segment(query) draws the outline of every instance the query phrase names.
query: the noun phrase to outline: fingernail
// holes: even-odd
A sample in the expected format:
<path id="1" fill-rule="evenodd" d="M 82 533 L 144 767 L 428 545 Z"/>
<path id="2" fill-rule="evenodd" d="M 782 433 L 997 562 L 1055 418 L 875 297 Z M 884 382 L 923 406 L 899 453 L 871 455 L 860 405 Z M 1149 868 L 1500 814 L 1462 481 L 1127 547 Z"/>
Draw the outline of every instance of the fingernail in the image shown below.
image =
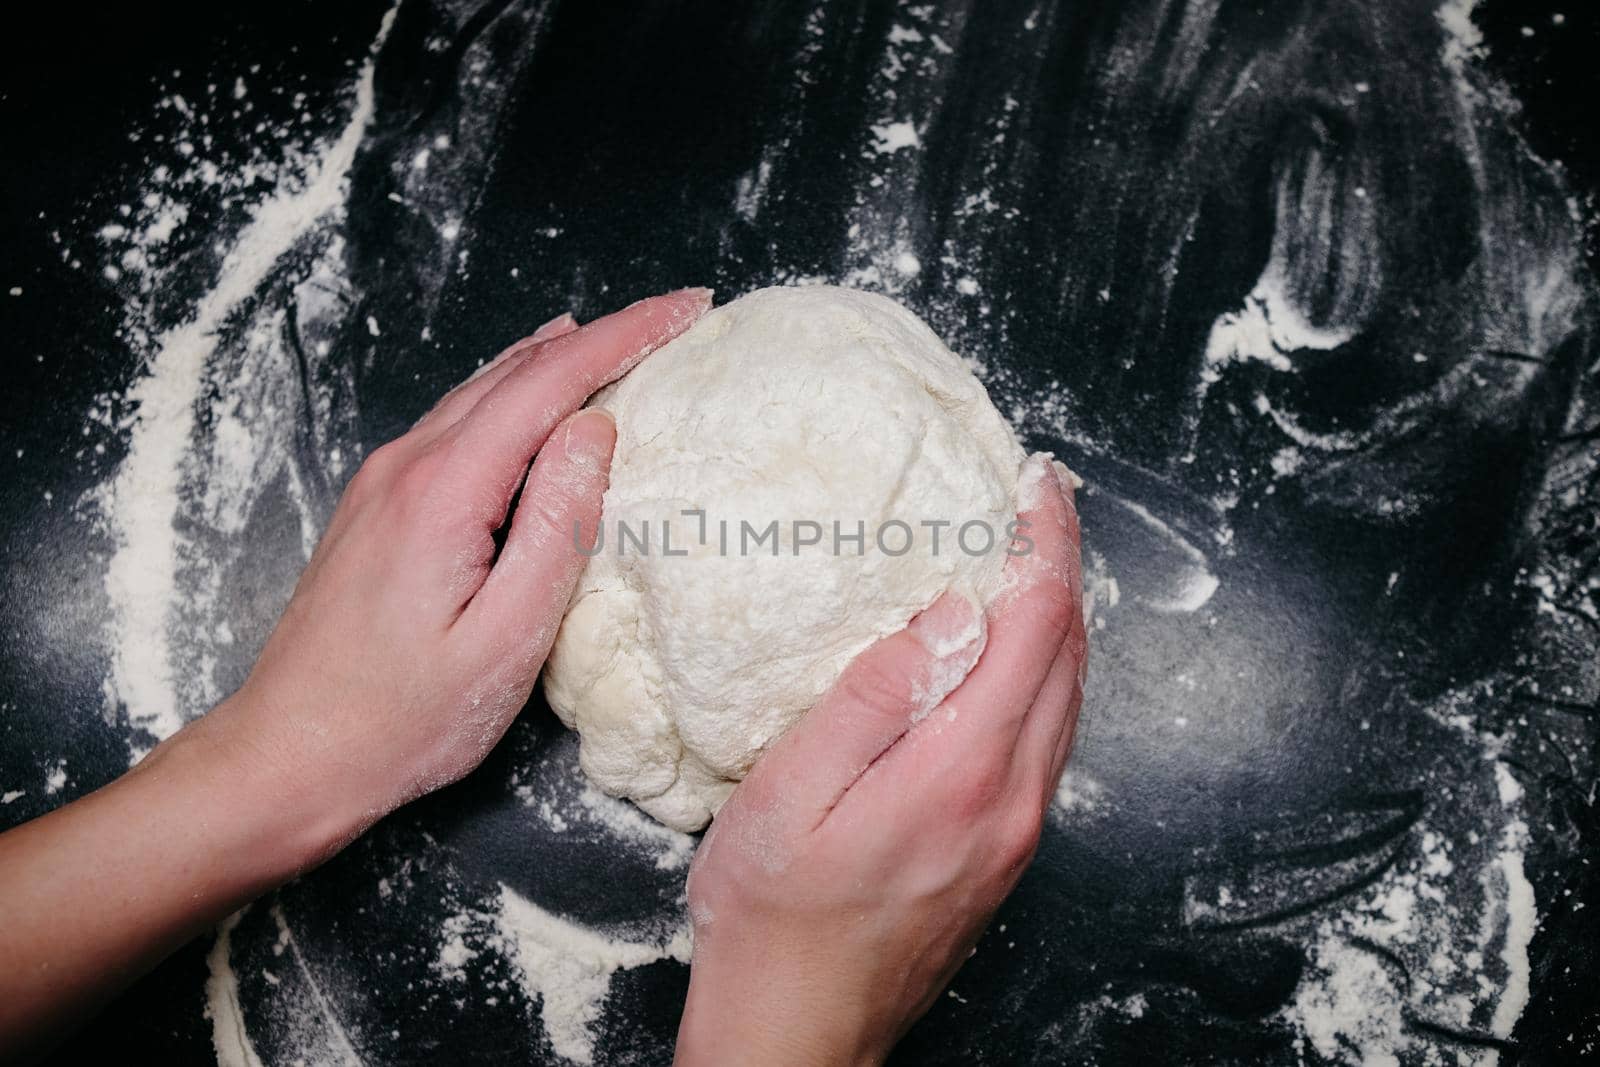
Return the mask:
<path id="1" fill-rule="evenodd" d="M 908 631 L 931 655 L 942 660 L 956 657 L 983 638 L 985 633 L 985 620 L 983 612 L 963 590 L 950 590 L 943 594 L 909 624 Z"/>
<path id="2" fill-rule="evenodd" d="M 703 287 L 689 287 L 654 296 L 642 298 L 633 302 L 629 307 L 634 307 L 654 301 L 688 302 L 693 305 L 697 314 L 702 313 L 710 308 L 715 293 L 712 289 Z"/>
<path id="3" fill-rule="evenodd" d="M 1083 480 L 1064 463 L 1052 457 L 1051 463 L 1061 489 L 1062 495 L 1069 505 L 1075 505 L 1075 491 L 1083 486 Z"/>
<path id="4" fill-rule="evenodd" d="M 706 287 L 694 287 L 680 290 L 673 295 L 690 298 L 700 305 L 702 310 L 709 309 L 714 301 L 714 290 Z"/>
<path id="5" fill-rule="evenodd" d="M 674 316 L 678 321 L 689 320 L 696 320 L 709 311 L 713 303 L 714 293 L 712 289 L 703 287 L 681 289 L 667 294 L 668 298 L 681 305 L 688 305 L 680 316 Z"/>
<path id="6" fill-rule="evenodd" d="M 616 428 L 614 419 L 608 411 L 596 407 L 580 411 L 568 421 L 564 448 L 568 456 L 577 461 L 598 465 L 606 463 L 612 454 L 616 437 Z"/>
<path id="7" fill-rule="evenodd" d="M 539 326 L 530 338 L 535 341 L 541 341 L 553 336 L 566 332 L 577 325 L 575 318 L 569 310 Z"/>
<path id="8" fill-rule="evenodd" d="M 1047 490 L 1059 492 L 1059 483 L 1051 455 L 1042 452 L 1029 455 L 1022 465 L 1018 475 L 1017 490 L 1018 512 L 1024 513 L 1036 510 L 1045 500 L 1044 494 Z"/>

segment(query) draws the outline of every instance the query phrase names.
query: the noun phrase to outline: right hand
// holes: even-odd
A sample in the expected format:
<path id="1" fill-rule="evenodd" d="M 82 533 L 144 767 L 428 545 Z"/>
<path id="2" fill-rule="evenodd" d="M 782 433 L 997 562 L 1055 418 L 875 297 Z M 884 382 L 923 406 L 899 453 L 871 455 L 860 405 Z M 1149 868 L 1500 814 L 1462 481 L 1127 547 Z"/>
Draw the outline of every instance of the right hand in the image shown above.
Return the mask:
<path id="1" fill-rule="evenodd" d="M 949 982 L 1029 863 L 1070 749 L 1082 692 L 1086 652 L 1078 524 L 1072 495 L 1046 457 L 1032 456 L 1024 466 L 1022 496 L 1037 498 L 1021 516 L 1035 549 L 1008 561 L 1008 586 L 986 617 L 966 598 L 948 593 L 908 626 L 860 655 L 820 704 L 763 757 L 721 810 L 694 860 L 687 891 L 695 938 L 690 990 L 677 1045 L 678 1064 L 757 1063 L 774 1065 L 878 1063 Z"/>

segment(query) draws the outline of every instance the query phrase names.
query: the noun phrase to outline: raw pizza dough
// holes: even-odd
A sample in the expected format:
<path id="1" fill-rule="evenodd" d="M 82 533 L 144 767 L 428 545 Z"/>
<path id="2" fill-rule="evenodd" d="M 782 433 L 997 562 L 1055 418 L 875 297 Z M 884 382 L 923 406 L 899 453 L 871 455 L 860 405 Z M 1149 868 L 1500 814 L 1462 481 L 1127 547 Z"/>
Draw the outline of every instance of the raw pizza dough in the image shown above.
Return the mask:
<path id="1" fill-rule="evenodd" d="M 546 666 L 544 684 L 550 706 L 581 735 L 580 766 L 604 792 L 630 798 L 660 822 L 687 832 L 704 826 L 761 753 L 810 709 L 857 653 L 904 624 L 953 586 L 986 605 L 999 590 L 1024 451 L 974 375 L 918 318 L 888 298 L 837 287 L 761 289 L 713 311 L 595 399 L 617 419 L 618 437 L 603 512 L 604 543 L 589 561 Z M 995 532 L 996 545 L 984 553 L 981 527 L 970 526 L 965 549 L 954 542 L 959 528 L 976 520 Z M 945 521 L 936 555 L 924 521 Z M 778 553 L 757 536 L 777 520 Z M 639 533 L 647 529 L 648 555 L 638 550 Z M 866 532 L 860 555 L 851 536 Z"/>

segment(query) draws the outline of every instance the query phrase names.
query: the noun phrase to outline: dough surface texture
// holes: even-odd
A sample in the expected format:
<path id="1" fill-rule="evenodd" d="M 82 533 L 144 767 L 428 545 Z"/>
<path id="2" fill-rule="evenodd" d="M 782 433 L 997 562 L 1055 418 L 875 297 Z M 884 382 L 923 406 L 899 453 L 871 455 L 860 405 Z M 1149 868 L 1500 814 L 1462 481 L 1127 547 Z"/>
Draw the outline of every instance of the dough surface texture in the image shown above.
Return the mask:
<path id="1" fill-rule="evenodd" d="M 821 286 L 759 290 L 716 309 L 594 400 L 616 417 L 618 436 L 602 520 L 603 542 L 587 564 L 544 671 L 545 694 L 559 717 L 581 735 L 580 766 L 601 790 L 632 799 L 655 819 L 686 832 L 703 827 L 760 755 L 816 703 L 853 657 L 955 587 L 984 606 L 1000 591 L 1023 451 L 975 376 L 916 316 L 885 296 Z M 994 545 L 984 550 L 984 527 L 993 532 Z"/>

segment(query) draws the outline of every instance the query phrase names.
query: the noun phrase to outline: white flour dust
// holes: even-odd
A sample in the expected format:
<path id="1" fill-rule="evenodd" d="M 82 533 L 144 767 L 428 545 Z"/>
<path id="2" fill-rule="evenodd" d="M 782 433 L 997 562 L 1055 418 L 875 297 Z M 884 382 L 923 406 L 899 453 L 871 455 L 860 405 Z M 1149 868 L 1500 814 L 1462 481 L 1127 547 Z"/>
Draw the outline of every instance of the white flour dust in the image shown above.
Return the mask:
<path id="1" fill-rule="evenodd" d="M 246 1026 L 237 977 L 231 964 L 230 954 L 233 933 L 245 911 L 241 911 L 225 920 L 218 929 L 207 959 L 209 975 L 206 985 L 207 1006 L 204 1014 L 212 1021 L 214 1050 L 220 1067 L 263 1067 Z"/>
<path id="2" fill-rule="evenodd" d="M 509 953 L 522 977 L 524 991 L 540 1000 L 540 1020 L 556 1054 L 576 1064 L 594 1063 L 595 1029 L 615 972 L 627 970 L 668 959 L 687 964 L 691 949 L 690 931 L 686 925 L 661 942 L 640 942 L 611 938 L 550 913 L 503 886 L 494 926 L 500 949 Z"/>
<path id="3" fill-rule="evenodd" d="M 156 165 L 145 192 L 98 232 L 112 259 L 102 272 L 127 297 L 122 336 L 139 357 L 140 373 L 121 396 L 104 396 L 90 413 L 91 423 L 128 433 L 127 453 L 97 502 L 113 547 L 104 580 L 110 605 L 108 703 L 126 713 L 134 761 L 216 700 L 211 651 L 235 640 L 227 622 L 215 622 L 222 566 L 239 548 L 208 556 L 202 535 L 226 538 L 242 530 L 260 487 L 283 473 L 300 516 L 302 549 L 308 554 L 317 534 L 288 457 L 300 386 L 281 346 L 281 310 L 252 308 L 252 300 L 289 255 L 304 256 L 300 311 L 315 317 L 318 287 L 339 285 L 344 241 L 333 229 L 342 218 L 350 168 L 374 111 L 373 65 L 395 15 L 391 9 L 355 82 L 346 124 L 330 139 L 308 143 L 294 122 L 261 130 L 261 154 L 241 162 L 208 160 L 208 107 L 239 114 L 251 108 L 243 74 L 230 91 L 195 104 L 176 94 L 163 99 L 159 109 L 176 114 L 187 136 L 175 141 L 184 169 Z M 243 209 L 248 217 L 235 232 L 210 236 L 219 261 L 208 289 L 174 324 L 163 324 L 158 306 L 181 281 L 164 253 L 191 217 L 185 196 Z M 230 954 L 243 911 L 222 924 L 208 958 L 207 1009 L 220 1064 L 260 1067 Z M 268 913 L 280 933 L 273 952 L 286 955 L 302 971 L 304 998 L 290 1013 L 301 1020 L 290 1027 L 308 1062 L 358 1063 L 354 1048 L 306 965 L 280 908 Z M 66 784 L 65 766 L 56 767 L 46 783 L 52 793 Z M 344 458 L 335 446 L 321 459 L 337 474 Z M 233 362 L 213 396 L 207 388 L 226 360 Z M 261 183 L 272 189 L 264 197 L 252 192 Z"/>
<path id="4" fill-rule="evenodd" d="M 188 546 L 176 523 L 194 488 L 186 477 L 209 368 L 228 320 L 257 290 L 283 258 L 343 211 L 348 173 L 373 112 L 373 62 L 369 59 L 356 83 L 349 122 L 333 142 L 299 158 L 300 168 L 286 168 L 275 191 L 251 209 L 249 220 L 231 240 L 212 285 L 181 322 L 152 337 L 145 332 L 154 315 L 136 304 L 124 335 L 141 349 L 142 372 L 120 399 L 121 423 L 129 432 L 126 457 L 104 492 L 101 508 L 115 547 L 106 570 L 105 587 L 111 608 L 109 699 L 124 708 L 130 725 L 160 741 L 208 704 L 193 705 L 177 680 L 172 636 L 185 596 L 179 577 Z M 247 422 L 238 408 L 239 397 L 251 395 L 248 382 L 233 383 L 213 416 L 213 469 L 200 490 L 221 528 L 242 525 L 259 466 L 265 457 L 251 435 L 273 424 L 275 412 L 251 411 Z M 137 230 L 116 222 L 101 232 L 107 240 L 127 243 L 118 265 L 107 268 L 113 277 L 135 274 L 127 288 L 143 296 L 159 290 L 162 279 L 150 251 L 168 241 L 189 212 L 168 194 L 152 191 L 143 200 Z M 245 188 L 257 177 L 255 167 L 226 180 L 215 165 L 199 160 L 176 186 L 232 184 Z M 170 105 L 189 116 L 193 107 L 178 96 Z M 166 168 L 157 168 L 156 188 L 172 179 Z M 381 28 L 374 53 L 392 24 L 392 10 Z M 341 245 L 334 239 L 324 256 L 337 260 Z M 134 761 L 147 749 L 136 744 Z"/>
<path id="5" fill-rule="evenodd" d="M 1419 824 L 1411 832 L 1418 854 L 1388 872 L 1360 898 L 1318 911 L 1323 917 L 1304 933 L 1309 967 L 1283 1018 L 1300 1036 L 1303 1051 L 1330 1061 L 1381 1065 L 1420 1055 L 1430 1063 L 1439 1045 L 1417 1040 L 1412 1023 L 1421 1021 L 1466 1034 L 1510 1035 L 1529 998 L 1529 943 L 1538 924 L 1537 902 L 1523 867 L 1529 829 L 1518 808 L 1522 793 L 1497 755 L 1495 741 L 1473 733 L 1468 743 L 1483 750 L 1500 788 L 1500 830 L 1491 850 Z M 847 270 L 837 279 L 793 278 L 794 282 L 832 281 L 897 293 L 926 266 L 916 254 L 915 214 L 926 131 L 936 120 L 943 88 L 938 52 L 920 44 L 939 17 L 923 7 L 924 16 L 892 29 L 873 94 L 884 109 L 863 133 L 870 172 L 848 225 Z M 1260 362 L 1281 373 L 1294 373 L 1294 351 L 1326 352 L 1347 343 L 1362 326 L 1359 317 L 1319 325 L 1299 306 L 1286 281 L 1286 250 L 1276 237 L 1271 257 L 1241 307 L 1214 322 L 1203 356 L 1196 407 L 1232 364 Z M 1167 587 L 1141 600 L 1160 611 L 1182 614 L 1203 610 L 1221 586 L 1210 560 L 1233 552 L 1230 512 L 1239 504 L 1243 474 L 1214 494 L 1208 542 L 1199 544 L 1139 502 L 1110 497 L 1111 509 L 1126 512 L 1174 562 Z M 986 365 L 978 370 L 1017 429 L 1094 455 L 1101 447 L 1082 435 L 1079 400 L 1058 384 L 1023 381 L 1006 365 Z M 1285 438 L 1265 473 L 1273 480 L 1295 476 L 1309 454 L 1353 453 L 1367 442 L 1354 433 L 1312 433 L 1261 396 L 1255 411 Z M 933 286 L 933 321 L 960 321 L 975 308 L 964 302 L 987 292 L 980 242 L 951 241 L 936 265 L 951 283 Z M 1483 48 L 1469 0 L 1450 0 L 1437 15 L 1447 34 L 1443 61 L 1467 98 Z M 1104 816 L 1112 802 L 1092 778 L 1070 769 L 1057 793 L 1052 821 L 1077 829 Z M 1530 288 L 1527 337 L 1505 342 L 1510 349 L 1536 351 L 1569 312 L 1571 284 Z M 1127 597 L 1088 533 L 1086 591 L 1092 598 L 1097 628 Z M 967 217 L 988 222 L 1011 215 L 1001 180 L 968 195 Z M 1446 378 L 1418 407 L 1470 387 L 1470 368 Z M 1460 1063 L 1494 1063 L 1497 1052 L 1463 1052 Z M 1527 581 L 1549 603 L 1549 576 L 1534 574 Z M 1005 144 L 1007 115 L 993 118 L 995 146 Z M 1391 516 L 1406 510 L 1407 501 L 1379 502 Z M 1004 328 L 982 301 L 976 308 L 992 327 Z M 1294 211 L 1294 199 L 1279 189 L 1279 211 Z M 939 29 L 957 40 L 960 26 Z"/>
<path id="6" fill-rule="evenodd" d="M 585 781 L 578 798 L 579 808 L 575 813 L 570 808 L 568 819 L 571 824 L 586 820 L 602 827 L 609 839 L 629 842 L 655 854 L 655 867 L 665 870 L 685 870 L 695 851 L 696 838 L 663 825 L 642 814 L 634 805 L 606 795 Z"/>
<path id="7" fill-rule="evenodd" d="M 293 295 L 299 315 L 334 317 L 346 286 L 341 233 L 350 168 L 374 113 L 373 62 L 395 16 L 390 11 L 354 84 L 344 128 L 320 143 L 303 143 L 293 124 L 263 131 L 266 148 L 251 160 L 216 162 L 205 158 L 207 107 L 247 112 L 251 85 L 240 74 L 231 91 L 198 103 L 171 94 L 158 106 L 179 124 L 179 164 L 156 166 L 145 190 L 98 233 L 109 260 L 102 273 L 127 299 L 123 337 L 140 356 L 141 373 L 122 394 L 102 397 L 90 414 L 91 424 L 128 435 L 127 453 L 97 502 L 114 547 L 104 581 L 112 609 L 108 638 L 114 657 L 106 697 L 127 715 L 134 761 L 216 700 L 215 656 L 236 639 L 217 609 L 232 536 L 244 529 L 261 486 L 282 475 L 300 515 L 302 552 L 314 548 L 320 519 L 310 510 L 290 456 L 299 382 L 282 346 L 283 312 L 251 303 L 287 256 L 300 256 L 303 278 Z M 506 889 L 494 914 L 462 912 L 443 921 L 437 968 L 443 981 L 456 981 L 486 951 L 511 961 L 554 1049 L 574 1062 L 590 1062 L 596 1023 L 614 972 L 667 958 L 687 959 L 687 927 L 656 942 L 615 939 L 550 914 Z M 260 971 L 258 991 L 243 995 L 234 957 L 245 910 L 224 923 L 208 956 L 207 1007 L 218 1061 L 226 1067 L 261 1067 L 258 1028 L 302 1063 L 360 1063 L 333 997 L 306 966 L 281 907 L 265 913 L 278 932 L 271 950 L 285 968 Z M 175 325 L 161 323 L 156 307 L 167 294 L 172 267 L 167 251 L 191 220 L 190 196 L 240 202 L 264 185 L 272 191 L 244 205 L 249 217 L 225 242 L 210 288 Z M 660 870 L 683 870 L 695 840 L 659 826 L 630 807 L 587 788 L 540 802 L 546 823 L 648 852 Z M 329 434 L 317 434 L 327 471 L 335 476 L 356 457 Z M 46 769 L 49 792 L 65 785 L 65 767 Z M 378 895 L 387 900 L 395 891 L 385 878 Z M 9 804 L 25 794 L 14 790 L 0 797 Z"/>
<path id="8" fill-rule="evenodd" d="M 593 1064 L 603 1011 L 614 974 L 670 959 L 687 964 L 692 946 L 690 927 L 680 914 L 675 922 L 631 934 L 612 935 L 548 911 L 503 884 L 488 908 L 465 908 L 444 921 L 434 967 L 448 981 L 465 982 L 468 965 L 489 952 L 509 962 L 523 995 L 554 1052 L 564 1060 L 581 1065 Z"/>
<path id="9" fill-rule="evenodd" d="M 1371 1065 L 1395 1064 L 1419 1054 L 1425 1063 L 1437 1060 L 1437 1046 L 1416 1030 L 1418 1022 L 1448 1033 L 1509 1038 L 1529 999 L 1531 971 L 1528 950 L 1539 922 L 1537 905 L 1523 866 L 1529 830 L 1521 812 L 1525 794 L 1509 767 L 1496 756 L 1503 738 L 1479 735 L 1461 711 L 1477 693 L 1457 694 L 1432 710 L 1433 718 L 1467 734 L 1485 750 L 1486 789 L 1492 789 L 1503 819 L 1497 838 L 1484 840 L 1476 830 L 1448 832 L 1421 822 L 1409 832 L 1413 850 L 1341 912 L 1320 920 L 1312 935 L 1309 966 L 1283 1016 L 1323 1060 Z M 1500 1060 L 1498 1050 L 1480 1048 L 1458 1051 L 1453 1062 L 1491 1067 Z"/>
<path id="10" fill-rule="evenodd" d="M 142 372 L 122 396 L 108 396 L 90 416 L 104 430 L 128 432 L 128 453 L 99 501 L 114 549 L 106 575 L 113 663 L 106 694 L 135 730 L 134 758 L 210 705 L 214 659 L 236 639 L 227 624 L 211 621 L 221 575 L 190 529 L 236 533 L 248 518 L 259 484 L 287 478 L 308 552 L 319 520 L 297 492 L 279 386 L 288 382 L 270 308 L 256 315 L 250 300 L 286 257 L 310 251 L 302 307 L 347 287 L 339 226 L 350 167 L 373 114 L 371 61 L 355 81 L 348 122 L 330 137 L 308 142 L 293 128 L 270 132 L 277 157 L 221 162 L 206 159 L 205 107 L 244 108 L 254 91 L 249 76 L 230 77 L 213 103 L 170 96 L 161 105 L 192 132 L 150 176 L 149 189 L 101 228 L 105 276 L 131 297 L 125 336 L 141 356 Z M 1425 825 L 1414 828 L 1417 848 L 1351 906 L 1318 921 L 1306 937 L 1308 969 L 1284 1016 L 1309 1050 L 1327 1059 L 1380 1064 L 1415 1053 L 1409 1017 L 1508 1036 L 1529 999 L 1529 947 L 1539 915 L 1523 862 L 1529 831 L 1516 778 L 1494 759 L 1504 819 L 1483 857 Z M 977 147 L 987 184 L 967 192 L 952 235 L 930 252 L 916 231 L 928 132 L 936 124 L 963 27 L 931 5 L 909 5 L 886 34 L 859 143 L 857 199 L 844 224 L 845 252 L 837 278 L 778 274 L 777 281 L 828 281 L 899 294 L 915 283 L 938 295 L 928 315 L 959 350 L 959 325 L 975 311 L 1003 339 L 1006 330 L 984 262 L 988 226 L 1019 214 L 1005 199 L 1003 147 L 1026 84 L 981 122 L 988 135 Z M 509 965 L 553 1050 L 572 1063 L 593 1063 L 605 1032 L 604 1007 L 617 973 L 689 954 L 682 916 L 667 905 L 659 924 L 615 936 L 552 913 L 503 885 L 497 898 L 448 915 L 426 938 L 438 981 L 455 986 L 497 960 Z M 574 780 L 555 792 L 518 784 L 517 796 L 549 831 L 634 851 L 665 872 L 686 870 L 695 843 Z M 1240 362 L 1258 361 L 1292 373 L 1291 351 L 1337 346 L 1344 334 L 1308 323 L 1269 266 L 1239 310 L 1216 321 L 1205 356 L 1207 383 Z M 356 1049 L 338 1019 L 338 998 L 321 989 L 301 962 L 282 911 L 264 913 L 279 932 L 273 951 L 285 964 L 257 976 L 305 1062 L 352 1062 Z M 168 252 L 196 223 L 188 198 L 208 189 L 248 200 L 248 220 L 229 236 L 207 292 L 174 324 L 155 313 L 172 265 Z M 1220 588 L 1212 560 L 1229 552 L 1236 485 L 1217 495 L 1215 531 L 1188 537 L 1143 504 L 1115 500 L 1175 561 L 1164 608 L 1175 615 L 1199 612 Z M 255 994 L 243 997 L 234 958 L 243 912 L 223 925 L 208 959 L 207 1008 L 219 1063 L 258 1067 Z M 1074 395 L 1056 384 L 1025 381 L 1003 364 L 977 368 L 1012 422 L 1027 433 L 1092 451 Z M 780 131 L 730 190 L 731 217 L 754 225 L 782 187 L 771 180 L 788 144 Z M 1051 817 L 1060 827 L 1099 822 L 1118 802 L 1093 778 L 1069 771 Z M 1350 449 L 1351 441 L 1311 437 L 1270 405 L 1256 413 L 1278 426 L 1287 442 L 1272 463 L 1274 476 L 1292 477 L 1304 452 Z M 1438 14 L 1449 31 L 1445 64 L 1464 73 L 1483 48 L 1467 0 L 1451 0 Z M 447 139 L 413 157 L 407 202 L 450 193 L 432 175 L 459 145 Z M 1132 600 L 1091 545 L 1088 556 L 1098 615 Z M 820 6 L 811 21 L 814 37 L 796 53 L 794 96 L 803 103 L 824 32 Z M 440 236 L 451 244 L 463 233 L 460 205 L 441 208 Z M 323 455 L 334 474 L 358 457 L 330 435 Z M 1477 901 L 1465 914 L 1447 907 L 1466 879 Z M 1372 944 L 1406 961 L 1414 978 L 1408 987 Z M 376 892 L 387 903 L 400 891 L 385 877 Z M 47 771 L 51 791 L 65 786 L 65 769 Z M 1137 996 L 1117 1009 L 1133 1016 L 1147 1009 Z M 385 325 L 373 319 L 364 329 L 381 337 Z M 0 793 L 7 805 L 25 793 Z"/>
<path id="11" fill-rule="evenodd" d="M 220 1067 L 256 1067 L 285 1060 L 324 1067 L 360 1067 L 363 1061 L 347 1026 L 341 1021 L 338 1001 L 305 957 L 279 902 L 264 908 L 272 936 L 268 944 L 269 965 L 245 972 L 236 965 L 234 942 L 250 919 L 251 945 L 258 945 L 266 932 L 255 919 L 263 913 L 259 905 L 248 906 L 222 923 L 207 959 L 208 971 L 205 1014 L 212 1024 L 212 1045 Z M 240 987 L 246 979 L 265 985 L 267 996 L 258 991 L 247 997 Z"/>

